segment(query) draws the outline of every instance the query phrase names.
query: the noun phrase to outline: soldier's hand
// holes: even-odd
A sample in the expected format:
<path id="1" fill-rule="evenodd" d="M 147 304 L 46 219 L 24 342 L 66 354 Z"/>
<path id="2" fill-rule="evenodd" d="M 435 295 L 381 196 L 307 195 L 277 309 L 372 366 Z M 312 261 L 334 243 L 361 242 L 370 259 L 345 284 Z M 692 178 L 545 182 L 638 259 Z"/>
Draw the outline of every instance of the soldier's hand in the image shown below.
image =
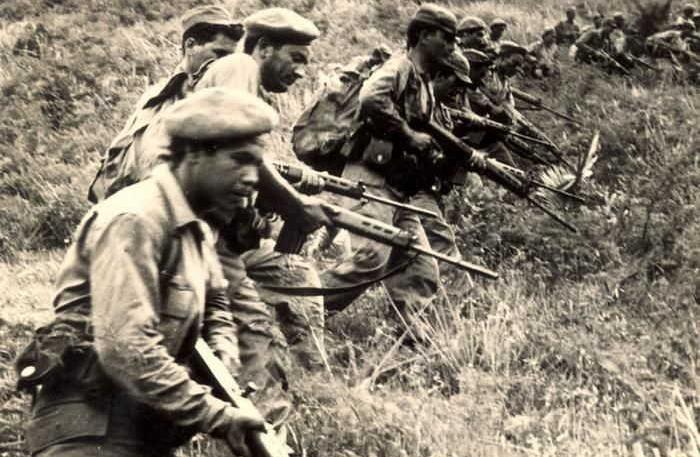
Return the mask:
<path id="1" fill-rule="evenodd" d="M 305 168 L 302 168 L 302 176 L 300 181 L 293 186 L 301 192 L 307 194 L 317 194 L 323 191 L 325 183 L 323 177 L 316 173 Z"/>
<path id="2" fill-rule="evenodd" d="M 409 149 L 416 151 L 421 152 L 427 151 L 432 145 L 433 141 L 431 136 L 425 133 L 421 132 L 413 132 L 409 137 Z"/>
<path id="3" fill-rule="evenodd" d="M 296 215 L 294 222 L 304 233 L 309 233 L 317 229 L 322 226 L 332 226 L 333 223 L 326 213 L 323 207 L 324 203 L 322 200 L 316 197 L 300 195 L 300 199 L 301 207 L 301 214 Z"/>
<path id="4" fill-rule="evenodd" d="M 253 432 L 261 432 L 265 431 L 265 420 L 257 410 L 249 411 L 244 411 L 238 408 L 230 407 L 227 411 L 230 421 L 228 430 L 226 436 L 226 440 L 233 453 L 237 456 L 244 457 L 254 457 L 251 450 L 246 444 L 246 436 Z"/>
<path id="5" fill-rule="evenodd" d="M 487 154 L 482 151 L 474 150 L 469 162 L 470 167 L 477 170 L 485 168 L 487 163 Z"/>

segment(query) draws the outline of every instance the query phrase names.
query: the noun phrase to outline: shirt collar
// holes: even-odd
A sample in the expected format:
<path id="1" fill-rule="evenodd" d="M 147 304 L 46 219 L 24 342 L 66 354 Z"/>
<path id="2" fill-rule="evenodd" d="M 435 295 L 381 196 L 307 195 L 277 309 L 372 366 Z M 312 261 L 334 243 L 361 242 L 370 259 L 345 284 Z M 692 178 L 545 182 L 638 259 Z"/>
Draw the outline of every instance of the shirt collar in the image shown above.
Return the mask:
<path id="1" fill-rule="evenodd" d="M 151 176 L 155 180 L 163 195 L 165 201 L 173 218 L 172 223 L 175 228 L 179 229 L 191 224 L 194 224 L 201 227 L 202 222 L 194 213 L 186 199 L 182 190 L 174 175 L 170 169 L 168 164 L 159 164 L 153 170 Z"/>
<path id="2" fill-rule="evenodd" d="M 184 61 L 180 62 L 157 93 L 146 101 L 143 108 L 149 108 L 159 105 L 165 100 L 172 98 L 180 98 L 185 88 L 190 89 L 194 87 L 206 71 L 209 66 L 216 59 L 209 59 L 200 66 L 197 71 L 193 73 L 190 78 L 184 68 Z"/>

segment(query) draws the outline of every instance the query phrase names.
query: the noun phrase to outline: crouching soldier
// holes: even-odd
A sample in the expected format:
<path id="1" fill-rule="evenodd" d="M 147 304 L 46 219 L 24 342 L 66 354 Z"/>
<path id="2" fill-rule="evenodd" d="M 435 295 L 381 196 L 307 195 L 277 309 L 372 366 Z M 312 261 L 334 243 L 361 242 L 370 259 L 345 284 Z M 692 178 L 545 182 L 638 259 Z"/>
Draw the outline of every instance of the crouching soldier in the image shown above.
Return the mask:
<path id="1" fill-rule="evenodd" d="M 93 456 L 114 457 L 169 456 L 197 432 L 228 440 L 239 455 L 249 455 L 245 435 L 264 426 L 261 416 L 240 410 L 219 399 L 191 377 L 186 364 L 200 335 L 230 367 L 238 364 L 236 334 L 226 294 L 226 285 L 214 246 L 213 233 L 204 220 L 226 220 L 240 206 L 245 205 L 257 186 L 262 150 L 258 142 L 259 135 L 269 132 L 278 121 L 274 109 L 256 97 L 242 92 L 207 89 L 175 103 L 161 114 L 172 154 L 153 170 L 151 177 L 118 192 L 93 207 L 80 224 L 57 277 L 57 292 L 53 302 L 57 318 L 45 330 L 50 335 L 63 333 L 67 345 L 60 351 L 61 363 L 34 382 L 42 385 L 36 396 L 25 435 L 31 454 L 41 456 Z M 19 359 L 20 380 L 32 374 L 31 366 L 23 368 Z"/>

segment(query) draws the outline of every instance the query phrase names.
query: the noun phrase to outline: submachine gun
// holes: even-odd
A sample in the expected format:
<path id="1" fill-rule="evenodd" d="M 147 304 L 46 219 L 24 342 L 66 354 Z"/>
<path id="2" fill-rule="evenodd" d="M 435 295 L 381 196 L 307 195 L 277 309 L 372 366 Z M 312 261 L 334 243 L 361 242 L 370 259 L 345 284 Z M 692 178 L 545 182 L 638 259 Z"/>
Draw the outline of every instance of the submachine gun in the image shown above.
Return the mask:
<path id="1" fill-rule="evenodd" d="M 212 387 L 215 394 L 220 398 L 238 408 L 245 411 L 258 411 L 250 399 L 246 397 L 237 383 L 224 364 L 214 353 L 207 343 L 200 338 L 196 342 L 192 360 L 193 367 L 198 374 L 205 378 L 207 384 Z M 248 434 L 244 442 L 254 457 L 287 457 L 292 454 L 292 449 L 278 437 L 270 424 L 266 423 L 264 431 L 256 431 Z M 235 453 L 232 445 L 228 443 L 231 449 Z"/>

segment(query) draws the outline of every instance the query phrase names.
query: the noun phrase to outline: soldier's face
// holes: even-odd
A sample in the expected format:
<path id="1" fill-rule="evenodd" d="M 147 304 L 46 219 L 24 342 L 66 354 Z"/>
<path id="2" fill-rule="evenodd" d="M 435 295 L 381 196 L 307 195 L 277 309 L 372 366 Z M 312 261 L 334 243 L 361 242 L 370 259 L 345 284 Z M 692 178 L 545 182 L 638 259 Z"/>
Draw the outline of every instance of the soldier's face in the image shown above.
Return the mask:
<path id="1" fill-rule="evenodd" d="M 227 224 L 238 209 L 249 206 L 252 197 L 258 185 L 259 151 L 252 149 L 260 146 L 243 146 L 239 145 L 234 147 L 225 146 L 212 153 L 200 153 L 196 155 L 189 165 L 190 187 L 184 191 L 195 198 L 198 216 L 217 224 Z"/>
<path id="2" fill-rule="evenodd" d="M 506 30 L 506 26 L 501 25 L 497 25 L 491 28 L 491 36 L 494 40 L 498 40 L 502 37 Z"/>
<path id="3" fill-rule="evenodd" d="M 299 79 L 305 77 L 305 68 L 309 60 L 309 51 L 308 46 L 287 44 L 276 47 L 271 45 L 262 50 L 263 60 L 261 64 L 261 82 L 263 86 L 267 91 L 279 93 L 285 92 Z"/>
<path id="4" fill-rule="evenodd" d="M 217 59 L 234 52 L 237 44 L 237 40 L 233 39 L 230 35 L 222 33 L 216 34 L 213 40 L 199 45 L 193 38 L 188 38 L 184 45 L 185 52 L 186 66 L 185 71 L 191 74 L 197 71 L 201 66 L 205 62 L 212 59 Z"/>
<path id="5" fill-rule="evenodd" d="M 567 11 L 566 14 L 567 19 L 571 22 L 575 19 L 576 15 L 577 14 L 573 11 Z"/>
<path id="6" fill-rule="evenodd" d="M 548 33 L 543 36 L 543 43 L 548 46 L 554 44 L 555 40 L 555 35 L 552 33 Z"/>
<path id="7" fill-rule="evenodd" d="M 422 46 L 429 58 L 434 62 L 439 62 L 454 52 L 455 46 L 456 36 L 448 33 L 442 30 L 436 30 L 431 33 L 426 34 L 421 41 Z"/>
<path id="8" fill-rule="evenodd" d="M 460 34 L 460 43 L 462 48 L 465 49 L 471 48 L 481 50 L 485 49 L 487 44 L 486 39 L 486 31 L 483 29 L 474 29 L 465 31 Z"/>

